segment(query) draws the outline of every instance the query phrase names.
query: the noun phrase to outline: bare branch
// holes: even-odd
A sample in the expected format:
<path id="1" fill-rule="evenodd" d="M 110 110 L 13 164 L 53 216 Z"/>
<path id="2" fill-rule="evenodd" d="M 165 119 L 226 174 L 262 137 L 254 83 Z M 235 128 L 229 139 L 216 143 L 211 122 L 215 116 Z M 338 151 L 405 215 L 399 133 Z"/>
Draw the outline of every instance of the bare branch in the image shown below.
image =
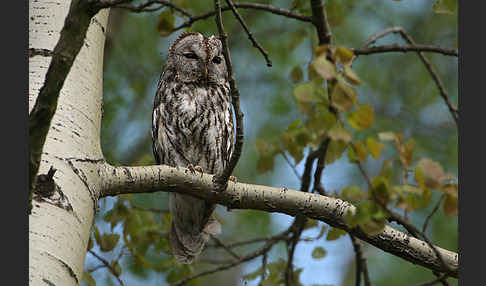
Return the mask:
<path id="1" fill-rule="evenodd" d="M 421 51 L 416 51 L 418 56 L 424 64 L 425 67 L 429 72 L 439 91 L 440 95 L 443 99 L 447 106 L 457 126 L 458 124 L 458 116 L 459 116 L 457 108 L 453 106 L 449 99 L 448 94 L 444 87 L 444 86 L 437 73 L 432 66 L 429 60 L 425 57 Z M 364 44 L 363 49 L 374 43 L 379 39 L 391 33 L 398 33 L 406 42 L 412 46 L 417 46 L 413 39 L 408 35 L 402 27 L 391 27 L 373 36 Z"/>
<path id="2" fill-rule="evenodd" d="M 311 0 L 312 18 L 312 22 L 316 28 L 319 40 L 319 45 L 330 44 L 332 35 L 329 24 L 327 19 L 327 15 L 321 0 Z"/>
<path id="3" fill-rule="evenodd" d="M 112 273 L 115 277 L 120 285 L 124 286 L 124 284 L 122 280 L 120 278 L 115 270 L 109 262 L 105 259 L 97 254 L 93 251 L 92 250 L 88 250 L 88 252 L 100 261 L 103 265 L 109 269 L 110 273 Z"/>
<path id="4" fill-rule="evenodd" d="M 217 247 L 221 247 L 234 258 L 237 260 L 240 260 L 241 258 L 240 256 L 233 251 L 232 251 L 230 247 L 227 246 L 223 243 L 217 238 L 215 236 L 211 235 L 211 237 L 215 242 Z"/>
<path id="5" fill-rule="evenodd" d="M 254 252 L 247 255 L 232 263 L 225 265 L 219 266 L 215 268 L 193 275 L 171 285 L 172 286 L 181 286 L 194 279 L 214 273 L 226 270 L 236 266 L 242 263 L 249 261 L 266 253 L 276 244 L 286 237 L 288 232 L 282 233 L 282 238 L 277 238 L 273 240 L 268 241 L 263 247 Z"/>
<path id="6" fill-rule="evenodd" d="M 244 20 L 238 12 L 235 6 L 231 0 L 226 0 L 227 3 L 230 7 L 236 17 L 248 35 L 248 36 L 254 47 L 255 47 L 261 52 L 265 59 L 268 67 L 272 67 L 272 63 L 268 56 L 268 54 L 261 46 L 256 40 L 249 29 Z"/>
<path id="7" fill-rule="evenodd" d="M 363 255 L 360 243 L 359 242 L 354 236 L 350 234 L 350 238 L 352 242 L 356 257 L 356 281 L 355 285 L 360 286 L 361 284 L 361 273 L 363 273 L 365 286 L 369 286 L 371 285 L 368 271 L 367 266 L 366 260 Z"/>
<path id="8" fill-rule="evenodd" d="M 364 48 L 352 49 L 355 55 L 367 55 L 379 53 L 396 52 L 432 52 L 450 56 L 458 56 L 458 51 L 455 49 L 447 49 L 435 46 L 427 45 L 409 45 L 403 46 L 396 44 L 390 45 L 376 46 L 368 48 Z"/>
<path id="9" fill-rule="evenodd" d="M 443 194 L 440 198 L 436 204 L 434 208 L 431 212 L 427 217 L 424 222 L 422 229 L 422 231 L 425 235 L 427 227 L 430 220 L 432 216 L 436 213 L 439 208 L 442 201 L 445 198 L 445 194 Z"/>
<path id="10" fill-rule="evenodd" d="M 151 0 L 136 6 L 126 5 L 120 5 L 112 6 L 112 8 L 118 8 L 125 9 L 129 10 L 133 12 L 151 12 L 156 11 L 164 7 L 169 7 L 173 9 L 190 18 L 192 17 L 192 15 L 184 9 L 174 4 L 170 1 L 166 0 Z M 158 6 L 152 7 L 155 4 L 159 4 Z"/>
<path id="11" fill-rule="evenodd" d="M 222 22 L 220 2 L 219 0 L 215 0 L 215 11 L 217 11 L 216 17 L 216 21 L 223 49 L 223 53 L 225 58 L 232 102 L 233 107 L 236 119 L 236 140 L 232 154 L 228 163 L 221 174 L 217 174 L 214 178 L 215 185 L 220 192 L 226 189 L 228 180 L 238 161 L 242 151 L 244 137 L 243 118 L 243 114 L 240 109 L 239 96 L 239 91 L 234 76 L 228 42 L 227 37 Z"/>
<path id="12" fill-rule="evenodd" d="M 355 213 L 355 206 L 339 199 L 289 189 L 230 182 L 225 192 L 218 192 L 214 189 L 213 176 L 206 174 L 194 174 L 187 168 L 175 168 L 163 165 L 132 167 L 119 166 L 115 167 L 103 162 L 90 164 L 97 164 L 99 176 L 103 178 L 102 185 L 96 188 L 101 192 L 101 196 L 113 196 L 130 193 L 149 193 L 161 191 L 181 193 L 194 196 L 212 203 L 217 203 L 235 209 L 251 209 L 283 213 L 294 216 L 300 214 L 310 218 L 322 221 L 334 227 L 340 228 L 369 243 L 383 250 L 413 263 L 441 272 L 446 271 L 430 246 L 423 241 L 407 235 L 388 226 L 378 235 L 370 236 L 358 228 L 351 228 L 345 224 L 345 216 L 347 212 Z M 458 254 L 435 246 L 451 270 L 451 276 L 457 277 L 458 261 Z"/>
<path id="13" fill-rule="evenodd" d="M 233 3 L 236 8 L 251 9 L 259 10 L 268 12 L 274 14 L 298 20 L 305 22 L 311 22 L 312 18 L 308 16 L 303 15 L 284 9 L 268 5 L 256 3 L 236 2 L 238 3 Z M 196 16 L 190 17 L 189 20 L 174 28 L 174 31 L 180 30 L 180 29 L 192 26 L 193 23 L 202 20 L 209 18 L 215 15 L 217 12 L 214 10 L 207 13 Z M 221 7 L 221 12 L 227 11 L 231 9 L 231 8 L 227 6 L 225 7 Z"/>

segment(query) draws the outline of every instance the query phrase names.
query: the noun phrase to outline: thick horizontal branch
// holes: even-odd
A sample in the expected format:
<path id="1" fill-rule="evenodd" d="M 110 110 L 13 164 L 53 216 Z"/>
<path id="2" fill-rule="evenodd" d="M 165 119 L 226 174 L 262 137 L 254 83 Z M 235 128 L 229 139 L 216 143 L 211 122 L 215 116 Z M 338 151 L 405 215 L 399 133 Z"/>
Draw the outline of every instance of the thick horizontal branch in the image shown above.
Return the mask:
<path id="1" fill-rule="evenodd" d="M 169 166 L 116 167 L 106 164 L 99 164 L 99 175 L 104 179 L 101 188 L 101 196 L 113 196 L 131 193 L 148 193 L 160 191 L 181 193 L 190 195 L 234 209 L 252 209 L 273 212 L 285 213 L 292 216 L 301 215 L 322 221 L 332 226 L 345 230 L 356 237 L 373 245 L 387 252 L 411 262 L 439 272 L 444 272 L 443 266 L 431 248 L 423 241 L 396 230 L 388 226 L 378 235 L 370 236 L 358 228 L 349 228 L 344 221 L 344 216 L 348 211 L 355 212 L 354 206 L 342 200 L 311 193 L 307 193 L 281 188 L 230 182 L 226 191 L 218 193 L 214 189 L 213 176 L 196 172 L 192 173 L 189 169 L 168 167 Z M 458 274 L 458 254 L 436 246 L 448 268 L 452 271 L 450 275 L 457 278 Z"/>
<path id="2" fill-rule="evenodd" d="M 404 46 L 396 44 L 391 45 L 375 46 L 374 47 L 353 49 L 354 55 L 367 55 L 379 53 L 396 52 L 432 52 L 450 56 L 458 56 L 458 51 L 455 49 L 447 49 L 435 46 L 427 45 L 418 45 L 420 44 L 412 45 L 406 45 Z"/>

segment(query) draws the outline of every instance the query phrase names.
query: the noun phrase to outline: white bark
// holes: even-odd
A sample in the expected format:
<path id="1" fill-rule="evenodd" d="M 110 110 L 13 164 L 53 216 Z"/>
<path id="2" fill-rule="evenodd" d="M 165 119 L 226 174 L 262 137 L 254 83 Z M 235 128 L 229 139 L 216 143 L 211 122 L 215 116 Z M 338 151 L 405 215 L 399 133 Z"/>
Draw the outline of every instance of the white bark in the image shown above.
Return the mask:
<path id="1" fill-rule="evenodd" d="M 444 271 L 441 263 L 430 246 L 426 243 L 388 226 L 378 235 L 371 236 L 358 229 L 351 229 L 345 223 L 344 217 L 348 210 L 354 213 L 355 207 L 349 203 L 335 198 L 283 188 L 229 182 L 227 190 L 221 193 L 215 192 L 211 174 L 192 173 L 187 168 L 174 168 L 166 166 L 114 167 L 102 162 L 97 163 L 100 176 L 104 178 L 102 188 L 103 196 L 108 195 L 112 196 L 127 193 L 143 193 L 159 191 L 176 192 L 191 195 L 235 209 L 255 209 L 270 212 L 279 212 L 294 216 L 299 214 L 328 223 L 332 226 L 346 230 L 361 239 L 387 252 L 412 262 L 440 272 Z M 458 257 L 457 253 L 435 246 L 447 267 L 452 271 L 451 276 L 458 277 Z"/>
<path id="2" fill-rule="evenodd" d="M 77 160 L 103 158 L 99 141 L 101 118 L 103 52 L 107 19 L 109 10 L 105 9 L 93 17 L 83 45 L 66 79 L 58 101 L 58 107 L 53 119 L 44 147 L 38 174 L 45 174 L 52 165 L 57 171 L 53 177 L 58 189 L 51 197 L 34 199 L 32 213 L 29 217 L 29 285 L 79 285 L 81 282 L 87 245 L 98 196 L 93 170 L 89 166 L 76 172 L 72 165 Z M 53 50 L 59 38 L 71 1 L 34 1 L 29 2 L 29 49 L 38 49 Z M 51 56 L 37 55 L 29 58 L 29 112 L 33 107 L 39 91 L 44 82 L 45 75 L 51 61 Z M 83 181 L 83 177 L 90 178 L 93 184 L 88 187 Z"/>

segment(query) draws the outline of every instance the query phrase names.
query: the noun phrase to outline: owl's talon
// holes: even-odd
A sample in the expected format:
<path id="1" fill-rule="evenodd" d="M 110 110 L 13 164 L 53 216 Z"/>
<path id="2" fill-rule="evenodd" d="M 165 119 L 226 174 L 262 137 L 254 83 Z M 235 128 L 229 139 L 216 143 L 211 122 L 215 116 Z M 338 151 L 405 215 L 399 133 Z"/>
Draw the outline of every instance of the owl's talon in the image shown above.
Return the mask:
<path id="1" fill-rule="evenodd" d="M 237 183 L 237 178 L 236 177 L 231 175 L 229 178 L 229 180 L 235 183 Z"/>
<path id="2" fill-rule="evenodd" d="M 196 171 L 202 174 L 201 175 L 203 174 L 203 168 L 200 166 L 195 165 L 197 166 L 192 165 L 194 164 L 190 164 L 186 167 L 192 172 L 190 173 L 195 174 L 196 172 Z"/>

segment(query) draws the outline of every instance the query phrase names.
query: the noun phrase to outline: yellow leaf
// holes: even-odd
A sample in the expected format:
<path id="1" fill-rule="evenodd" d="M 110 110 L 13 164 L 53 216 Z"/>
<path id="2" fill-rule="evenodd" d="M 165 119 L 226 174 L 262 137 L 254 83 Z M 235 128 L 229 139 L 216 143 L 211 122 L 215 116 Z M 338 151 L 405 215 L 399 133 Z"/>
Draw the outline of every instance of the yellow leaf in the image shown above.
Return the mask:
<path id="1" fill-rule="evenodd" d="M 373 107 L 368 104 L 364 104 L 359 106 L 358 110 L 352 113 L 347 116 L 348 121 L 353 128 L 357 130 L 361 130 L 369 128 L 372 124 L 374 120 L 374 116 Z"/>
<path id="2" fill-rule="evenodd" d="M 332 89 L 332 93 L 331 97 L 332 105 L 341 112 L 346 112 L 350 110 L 357 102 L 357 96 L 356 92 L 353 87 L 347 84 L 342 80 L 338 80 Z"/>
<path id="3" fill-rule="evenodd" d="M 340 125 L 336 124 L 329 130 L 328 134 L 329 136 L 333 141 L 342 140 L 342 141 L 347 143 L 351 141 L 352 137 L 351 133 Z"/>
<path id="4" fill-rule="evenodd" d="M 335 78 L 336 74 L 336 69 L 333 63 L 332 63 L 328 60 L 327 60 L 325 56 L 321 56 L 311 61 L 311 65 L 313 68 L 322 78 L 327 80 Z"/>
<path id="5" fill-rule="evenodd" d="M 345 78 L 350 82 L 356 85 L 361 85 L 362 83 L 358 75 L 354 72 L 350 66 L 345 66 L 343 70 Z"/>
<path id="6" fill-rule="evenodd" d="M 374 159 L 378 159 L 380 157 L 380 153 L 383 148 L 384 150 L 385 145 L 384 144 L 377 141 L 373 138 L 371 137 L 367 137 L 366 140 L 366 144 L 369 151 L 371 155 Z"/>
<path id="7" fill-rule="evenodd" d="M 365 160 L 368 154 L 368 153 L 362 141 L 357 141 L 351 144 L 352 148 L 349 149 L 348 156 L 349 157 L 351 162 L 361 162 Z"/>
<path id="8" fill-rule="evenodd" d="M 337 61 L 344 65 L 350 65 L 354 57 L 354 55 L 353 51 L 347 48 L 342 46 L 338 46 L 337 48 L 336 46 L 336 51 L 335 53 Z"/>

